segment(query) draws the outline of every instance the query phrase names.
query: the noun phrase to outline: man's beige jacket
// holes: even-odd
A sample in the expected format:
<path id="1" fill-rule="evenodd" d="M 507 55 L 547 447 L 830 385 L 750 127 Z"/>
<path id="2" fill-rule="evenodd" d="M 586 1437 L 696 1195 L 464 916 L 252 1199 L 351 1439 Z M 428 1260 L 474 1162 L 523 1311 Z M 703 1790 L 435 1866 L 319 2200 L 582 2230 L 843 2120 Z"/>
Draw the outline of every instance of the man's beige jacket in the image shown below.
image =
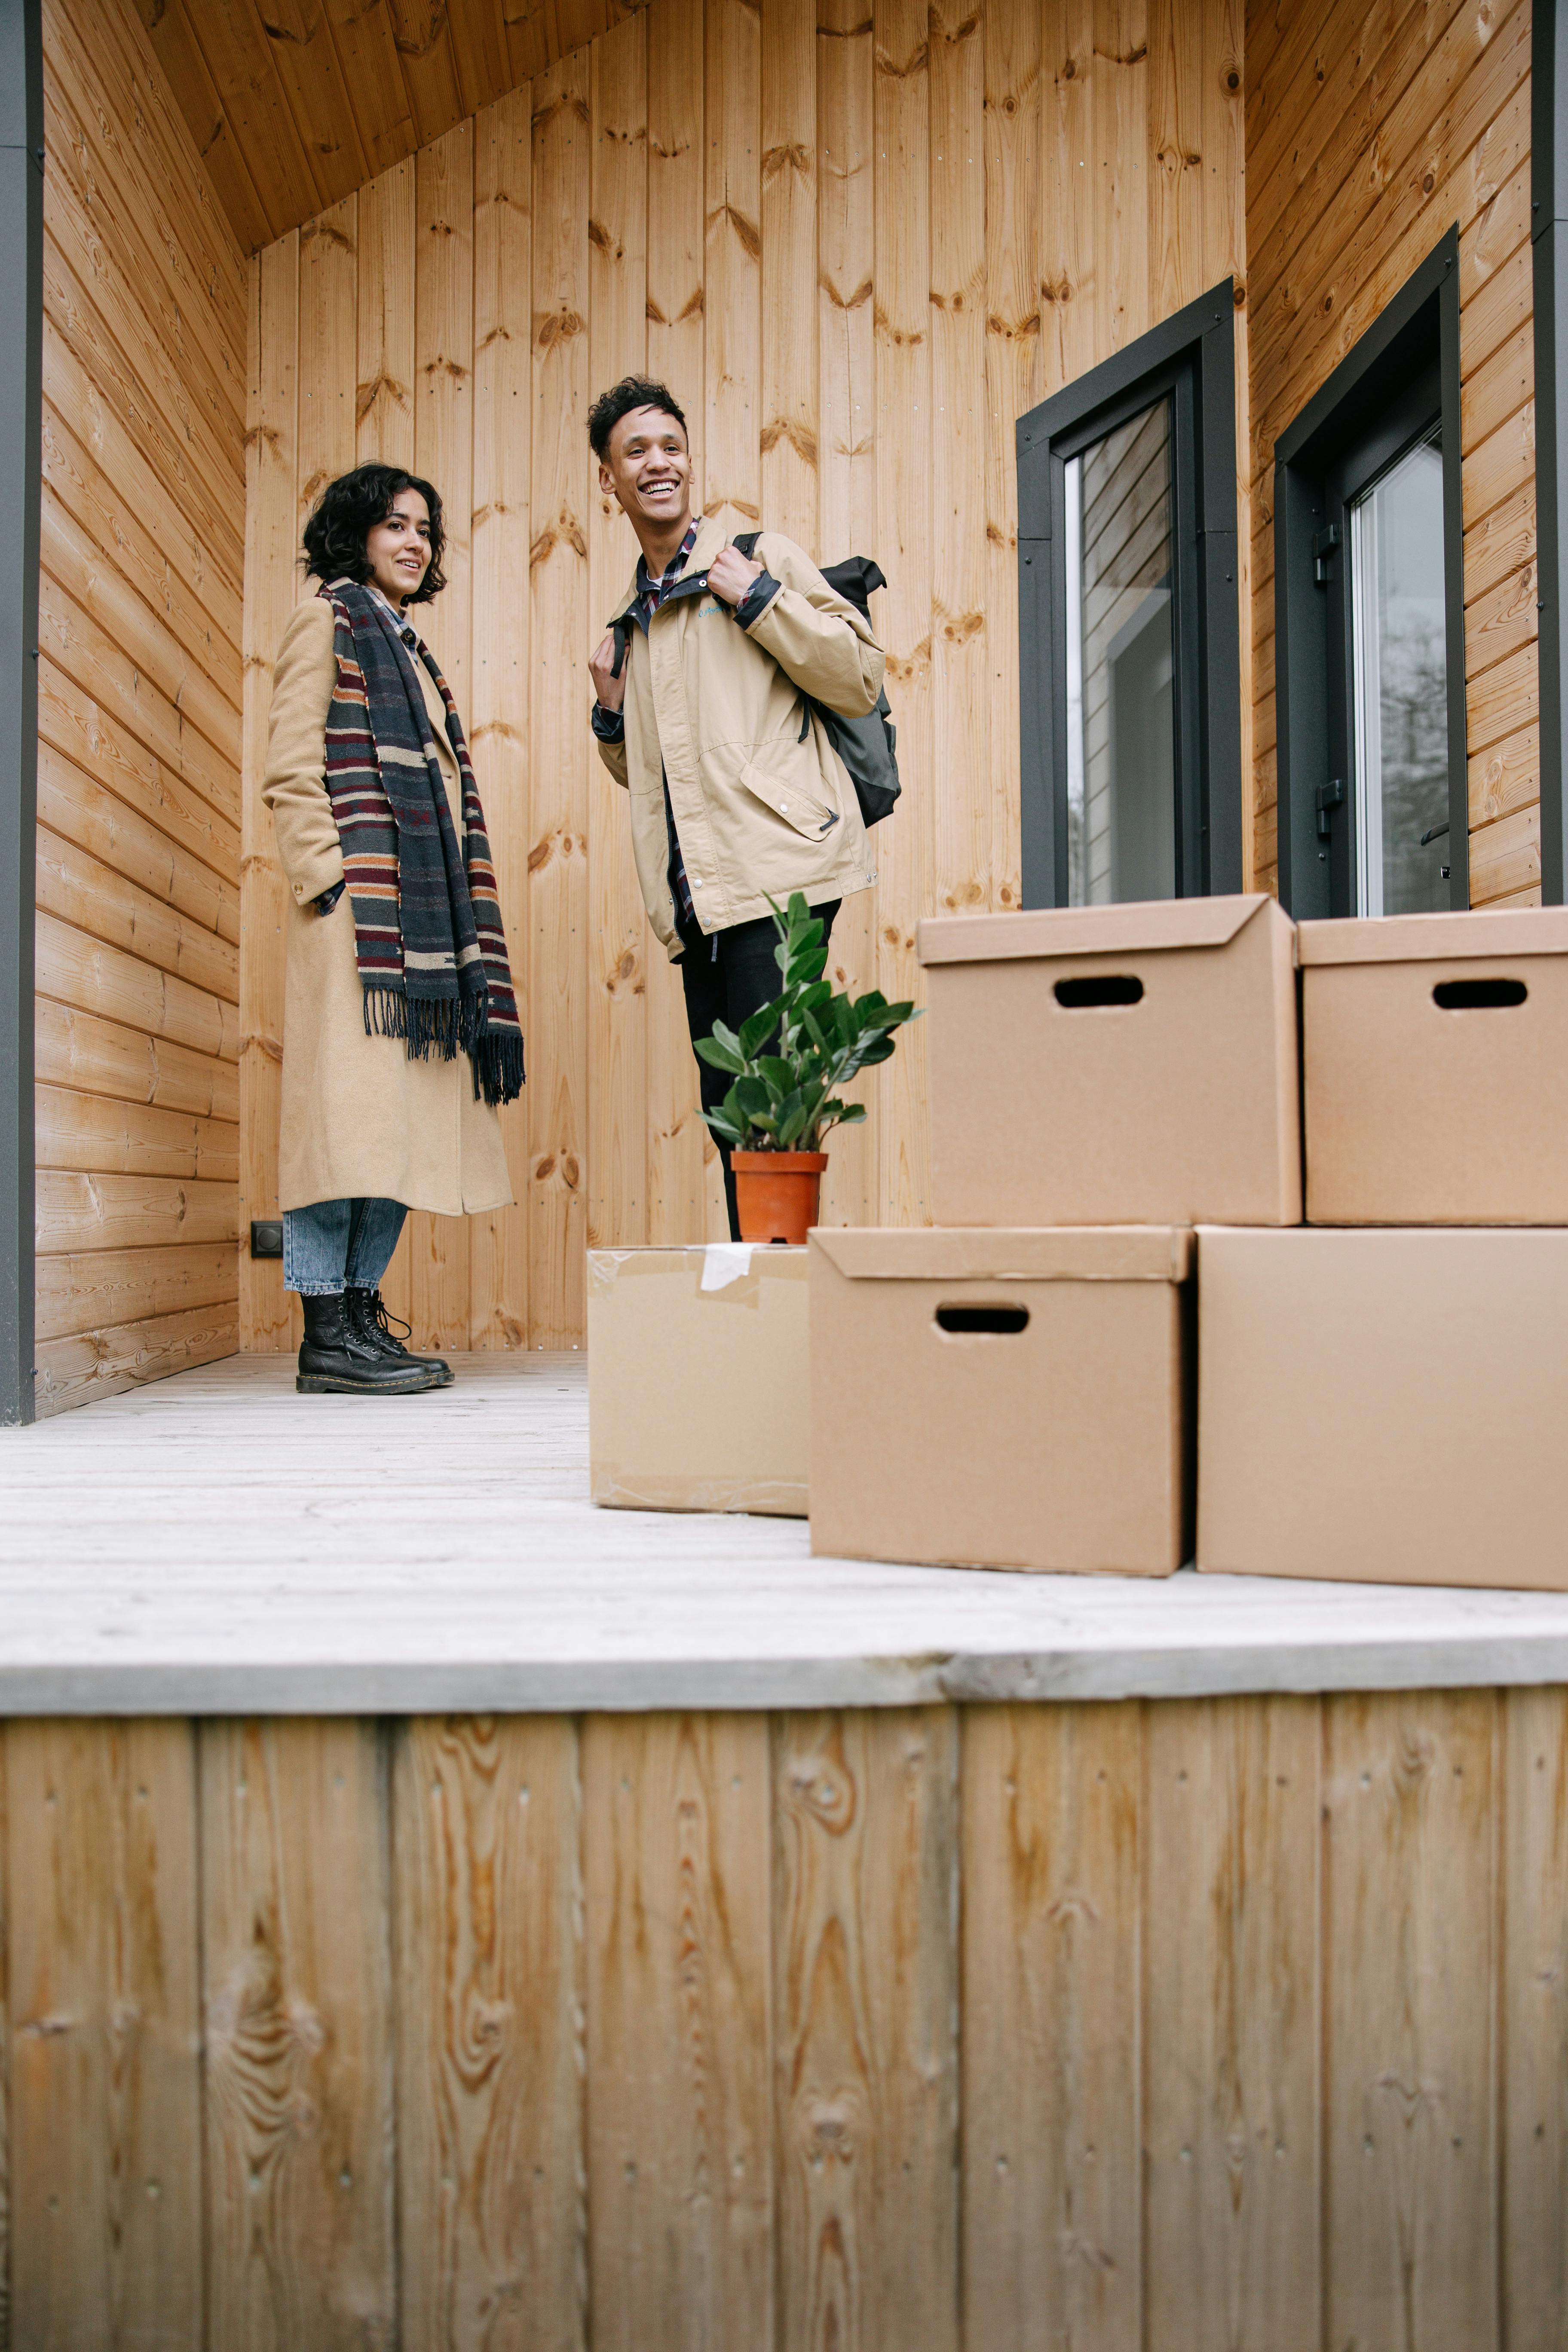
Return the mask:
<path id="1" fill-rule="evenodd" d="M 847 717 L 870 713 L 881 690 L 885 657 L 858 611 L 832 590 L 801 548 L 778 533 L 763 533 L 755 555 L 782 585 L 748 632 L 707 588 L 663 604 L 647 633 L 634 625 L 628 640 L 624 742 L 599 744 L 604 763 L 630 793 L 634 850 L 642 892 L 655 929 L 673 958 L 681 953 L 669 884 L 665 775 L 698 922 L 707 934 L 765 914 L 798 889 L 814 904 L 846 897 L 874 881 L 874 866 L 854 787 L 805 696 Z M 704 518 L 682 577 L 704 575 L 731 535 Z M 636 577 L 613 617 L 626 614 L 636 597 Z"/>

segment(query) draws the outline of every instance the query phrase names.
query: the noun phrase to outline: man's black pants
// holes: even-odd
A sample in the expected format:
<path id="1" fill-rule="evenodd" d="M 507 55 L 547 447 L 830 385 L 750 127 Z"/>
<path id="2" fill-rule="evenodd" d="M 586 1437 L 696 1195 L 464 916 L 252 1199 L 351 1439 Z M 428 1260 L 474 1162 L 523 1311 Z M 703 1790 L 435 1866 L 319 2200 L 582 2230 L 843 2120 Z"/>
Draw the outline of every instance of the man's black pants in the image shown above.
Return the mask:
<path id="1" fill-rule="evenodd" d="M 744 922 L 705 937 L 694 921 L 682 917 L 677 924 L 683 949 L 680 966 L 691 1040 L 710 1036 L 716 1021 L 721 1020 L 737 1033 L 745 1020 L 779 994 L 783 981 L 775 957 L 778 938 L 772 915 Z M 731 1077 L 698 1056 L 703 1109 L 719 1108 L 732 1083 Z M 731 1237 L 741 1239 L 730 1148 L 715 1137 L 721 1154 Z M 811 913 L 824 923 L 826 941 L 841 901 L 815 905 Z"/>

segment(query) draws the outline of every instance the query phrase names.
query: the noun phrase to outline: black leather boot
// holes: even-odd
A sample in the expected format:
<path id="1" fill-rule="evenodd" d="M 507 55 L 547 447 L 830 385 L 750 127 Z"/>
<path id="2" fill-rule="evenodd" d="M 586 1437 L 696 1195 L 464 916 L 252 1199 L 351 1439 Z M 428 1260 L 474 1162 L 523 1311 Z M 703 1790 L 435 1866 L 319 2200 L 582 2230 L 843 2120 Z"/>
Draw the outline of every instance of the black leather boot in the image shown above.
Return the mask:
<path id="1" fill-rule="evenodd" d="M 439 1384 L 434 1369 L 413 1359 L 393 1360 L 363 1336 L 342 1294 L 301 1297 L 306 1332 L 299 1355 L 297 1390 L 303 1393 L 353 1393 L 391 1395 L 422 1392 Z"/>
<path id="2" fill-rule="evenodd" d="M 356 1335 L 389 1360 L 405 1365 L 419 1364 L 435 1373 L 437 1386 L 450 1385 L 455 1378 L 448 1363 L 440 1357 L 423 1358 L 413 1355 L 403 1341 L 411 1335 L 410 1327 L 399 1318 L 391 1318 L 378 1288 L 370 1289 L 350 1286 L 344 1294 L 350 1323 Z M 395 1335 L 390 1327 L 392 1319 L 397 1319 L 403 1338 Z"/>

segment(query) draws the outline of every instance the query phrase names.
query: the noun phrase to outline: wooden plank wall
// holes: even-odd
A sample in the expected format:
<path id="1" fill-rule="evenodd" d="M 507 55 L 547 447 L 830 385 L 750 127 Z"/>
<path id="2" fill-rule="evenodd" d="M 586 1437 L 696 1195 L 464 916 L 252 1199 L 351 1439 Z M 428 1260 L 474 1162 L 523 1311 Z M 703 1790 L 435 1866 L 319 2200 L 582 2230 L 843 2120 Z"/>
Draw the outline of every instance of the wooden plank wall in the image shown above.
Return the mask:
<path id="1" fill-rule="evenodd" d="M 321 2352 L 402 2342 L 433 2352 L 642 2352 L 651 2347 L 846 2351 L 1317 2352 L 1324 2345 L 1528 2352 L 1562 2342 L 1568 2286 L 1568 1695 L 1475 1692 L 763 1715 L 253 1721 L 14 1721 L 0 1731 L 0 1906 L 6 1996 L 0 2131 L 0 2344 L 46 2352 L 154 2340 L 176 2352 Z"/>
<path id="2" fill-rule="evenodd" d="M 240 737 L 246 308 L 246 266 L 129 0 L 43 0 L 46 131 L 37 875 L 37 1409 L 42 1414 L 234 1350 L 237 1343 Z"/>
<path id="3" fill-rule="evenodd" d="M 1260 881 L 1277 878 L 1272 479 L 1274 442 L 1441 236 L 1456 222 L 1460 239 L 1464 548 L 1472 904 L 1529 905 L 1540 900 L 1530 120 L 1531 0 L 1501 0 L 1479 8 L 1369 0 L 1256 0 L 1247 16 L 1247 233 L 1252 328 L 1257 791 L 1255 858 Z"/>
<path id="4" fill-rule="evenodd" d="M 226 212 L 247 254 L 294 227 L 575 48 L 584 47 L 623 12 L 609 0 L 395 0 L 278 8 L 259 0 L 137 0 L 152 42 L 205 159 Z"/>
<path id="5" fill-rule="evenodd" d="M 473 1224 L 413 1220 L 389 1286 L 426 1346 L 573 1346 L 583 1337 L 583 1245 L 693 1240 L 723 1228 L 677 979 L 645 921 L 629 862 L 626 811 L 590 749 L 586 658 L 637 551 L 625 520 L 599 498 L 584 425 L 593 391 L 635 366 L 666 374 L 690 414 L 700 498 L 736 531 L 767 519 L 823 557 L 872 551 L 890 578 L 879 614 L 907 793 L 877 842 L 879 886 L 845 905 L 834 963 L 849 985 L 920 995 L 913 929 L 921 913 L 1017 904 L 1018 752 L 1014 420 L 1041 397 L 1243 266 L 1240 0 L 1084 10 L 1072 0 L 996 0 L 963 11 L 881 0 L 874 17 L 847 0 L 655 0 L 264 250 L 253 266 L 247 658 L 243 1214 L 275 1214 L 277 1046 L 281 1000 L 280 885 L 259 787 L 268 664 L 295 595 L 297 526 L 329 472 L 373 453 L 428 467 L 451 506 L 455 584 L 425 623 L 469 716 L 528 1036 L 529 1096 L 506 1119 L 517 1208 Z M 923 1040 L 917 1027 L 876 1081 L 867 1129 L 835 1140 L 826 1214 L 843 1222 L 921 1223 L 928 1215 Z M 276 1267 L 245 1268 L 244 1345 L 287 1346 L 292 1329 Z"/>

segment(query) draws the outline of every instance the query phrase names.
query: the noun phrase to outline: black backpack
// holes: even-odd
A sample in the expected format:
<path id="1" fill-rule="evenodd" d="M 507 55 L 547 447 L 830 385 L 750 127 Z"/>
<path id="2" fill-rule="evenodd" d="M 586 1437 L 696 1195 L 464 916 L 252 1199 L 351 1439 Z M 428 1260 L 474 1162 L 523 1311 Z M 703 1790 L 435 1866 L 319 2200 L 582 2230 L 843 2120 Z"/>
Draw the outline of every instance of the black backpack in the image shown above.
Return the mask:
<path id="1" fill-rule="evenodd" d="M 868 829 L 889 815 L 901 789 L 896 759 L 896 732 L 885 690 L 872 711 L 862 718 L 847 717 L 805 696 L 808 718 L 803 721 L 803 738 L 812 711 L 820 719 L 854 786 L 865 824 Z M 823 577 L 835 592 L 855 605 L 869 623 L 869 597 L 875 590 L 886 584 L 885 576 L 872 558 L 854 556 L 823 568 Z M 760 532 L 740 536 L 732 542 L 739 552 L 752 562 Z"/>

